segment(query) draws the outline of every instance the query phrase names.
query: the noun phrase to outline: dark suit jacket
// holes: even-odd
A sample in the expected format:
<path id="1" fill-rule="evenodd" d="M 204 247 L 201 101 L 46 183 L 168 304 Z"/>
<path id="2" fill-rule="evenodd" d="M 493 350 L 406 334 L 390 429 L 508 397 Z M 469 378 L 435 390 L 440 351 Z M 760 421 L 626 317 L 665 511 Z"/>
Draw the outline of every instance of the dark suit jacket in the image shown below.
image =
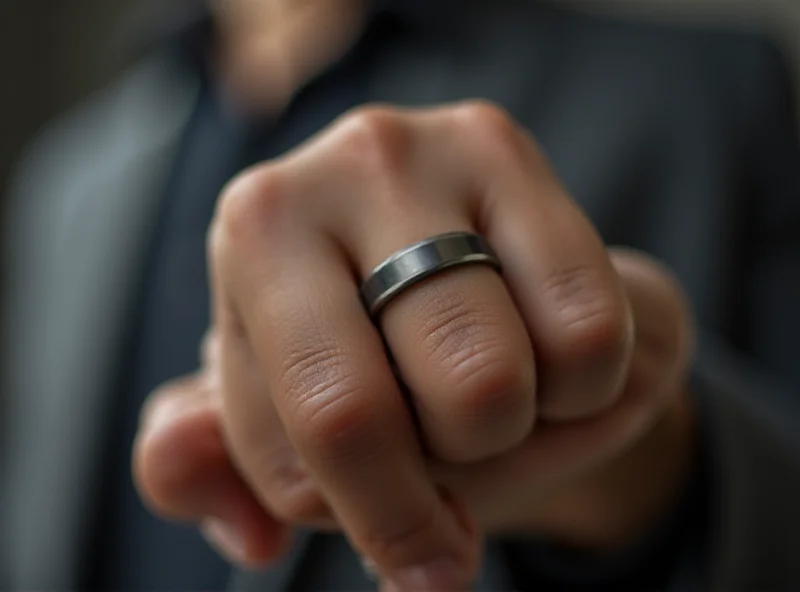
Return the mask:
<path id="1" fill-rule="evenodd" d="M 430 24 L 448 30 L 437 43 L 393 49 L 370 78 L 370 94 L 378 101 L 409 105 L 434 104 L 469 97 L 484 97 L 502 105 L 535 134 L 573 195 L 586 209 L 608 243 L 634 246 L 656 255 L 675 271 L 691 298 L 703 338 L 695 366 L 695 391 L 708 407 L 713 486 L 712 547 L 686 579 L 673 582 L 673 590 L 800 590 L 800 465 L 798 447 L 800 296 L 800 152 L 786 71 L 776 50 L 756 36 L 631 24 L 576 15 L 538 3 L 502 0 L 460 3 L 460 17 Z M 73 588 L 86 549 L 81 536 L 93 507 L 92 493 L 100 475 L 101 436 L 136 280 L 167 175 L 198 84 L 167 55 L 151 55 L 117 83 L 51 129 L 31 150 L 14 190 L 11 223 L 3 236 L 8 242 L 10 285 L 2 352 L 6 448 L 0 523 L 0 587 L 50 589 Z M 285 588 L 303 565 L 306 536 L 285 562 L 272 571 L 237 578 L 233 587 L 269 590 Z"/>

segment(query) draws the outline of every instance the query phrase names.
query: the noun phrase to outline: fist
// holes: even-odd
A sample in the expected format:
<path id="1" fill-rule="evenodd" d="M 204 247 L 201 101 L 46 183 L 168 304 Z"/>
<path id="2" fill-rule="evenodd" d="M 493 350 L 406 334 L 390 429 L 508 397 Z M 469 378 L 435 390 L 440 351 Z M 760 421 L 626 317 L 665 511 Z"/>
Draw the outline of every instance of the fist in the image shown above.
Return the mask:
<path id="1" fill-rule="evenodd" d="M 591 512 L 608 502 L 607 470 L 637 446 L 683 394 L 691 339 L 690 322 L 679 289 L 666 271 L 642 254 L 608 250 L 589 221 L 563 189 L 536 143 L 501 110 L 481 102 L 416 111 L 373 107 L 349 113 L 296 151 L 242 173 L 223 193 L 208 237 L 214 320 L 198 375 L 161 388 L 146 409 L 134 459 L 135 476 L 146 501 L 167 517 L 202 521 L 240 562 L 258 563 L 279 557 L 290 525 L 337 529 L 394 584 L 410 589 L 464 586 L 476 571 L 481 533 L 557 531 L 566 520 L 589 541 L 601 522 Z M 502 264 L 502 275 L 487 266 L 463 266 L 440 272 L 402 292 L 373 320 L 359 298 L 358 285 L 388 256 L 420 240 L 452 231 L 477 232 L 491 244 Z"/>

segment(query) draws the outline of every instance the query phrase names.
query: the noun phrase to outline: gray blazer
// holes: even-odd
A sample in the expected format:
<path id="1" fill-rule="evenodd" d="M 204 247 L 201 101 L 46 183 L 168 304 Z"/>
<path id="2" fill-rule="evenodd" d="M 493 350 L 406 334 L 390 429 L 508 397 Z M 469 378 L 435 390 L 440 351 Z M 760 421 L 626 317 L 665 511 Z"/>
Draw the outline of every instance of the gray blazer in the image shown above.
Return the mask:
<path id="1" fill-rule="evenodd" d="M 800 463 L 798 456 L 800 357 L 796 341 L 800 326 L 800 157 L 786 74 L 775 51 L 761 39 L 742 35 L 662 28 L 579 16 L 541 4 L 505 0 L 496 2 L 463 2 L 460 17 L 449 23 L 451 42 L 423 48 L 400 47 L 371 78 L 371 95 L 380 101 L 408 105 L 434 104 L 469 97 L 485 97 L 504 106 L 536 135 L 574 196 L 594 220 L 608 243 L 640 247 L 665 261 L 681 279 L 691 298 L 703 336 L 696 364 L 696 391 L 709 408 L 714 488 L 712 547 L 688 574 L 676 575 L 673 590 L 800 590 Z M 151 55 L 115 84 L 49 130 L 30 152 L 13 191 L 10 223 L 3 234 L 10 257 L 2 350 L 2 478 L 0 492 L 0 589 L 73 589 L 86 549 L 82 535 L 96 501 L 92 495 L 102 478 L 99 453 L 125 326 L 162 190 L 198 84 L 167 55 Z M 309 535 L 301 537 L 285 562 L 269 571 L 235 577 L 232 589 L 284 590 L 303 566 Z M 501 573 L 490 587 L 505 588 Z"/>

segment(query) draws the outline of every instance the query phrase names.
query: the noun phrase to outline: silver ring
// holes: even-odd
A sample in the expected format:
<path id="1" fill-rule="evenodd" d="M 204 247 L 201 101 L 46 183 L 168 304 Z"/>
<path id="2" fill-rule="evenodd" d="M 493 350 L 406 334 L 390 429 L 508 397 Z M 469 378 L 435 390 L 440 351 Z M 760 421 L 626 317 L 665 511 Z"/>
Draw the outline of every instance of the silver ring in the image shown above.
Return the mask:
<path id="1" fill-rule="evenodd" d="M 453 232 L 432 237 L 410 246 L 390 256 L 374 269 L 361 286 L 361 294 L 365 305 L 370 315 L 374 318 L 390 300 L 406 289 L 431 275 L 448 268 L 461 265 L 481 263 L 489 265 L 500 271 L 502 266 L 495 253 L 482 236 L 463 232 Z"/>

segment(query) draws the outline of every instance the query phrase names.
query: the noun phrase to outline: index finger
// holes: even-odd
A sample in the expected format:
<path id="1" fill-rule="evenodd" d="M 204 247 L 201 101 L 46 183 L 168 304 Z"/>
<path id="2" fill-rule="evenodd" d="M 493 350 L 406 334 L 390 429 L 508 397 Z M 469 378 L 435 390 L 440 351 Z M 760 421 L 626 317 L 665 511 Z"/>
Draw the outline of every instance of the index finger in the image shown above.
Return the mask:
<path id="1" fill-rule="evenodd" d="M 264 373 L 267 389 L 286 428 L 286 433 L 317 481 L 338 520 L 359 552 L 376 562 L 386 576 L 409 589 L 450 588 L 466 584 L 475 571 L 476 539 L 430 479 L 410 414 L 394 376 L 379 334 L 362 306 L 351 269 L 324 237 L 286 221 L 277 170 L 271 169 L 234 186 L 223 202 L 214 255 L 217 322 L 226 339 L 246 339 Z M 259 471 L 258 455 L 239 453 L 245 474 Z M 243 405 L 234 392 L 226 392 L 226 406 Z"/>

